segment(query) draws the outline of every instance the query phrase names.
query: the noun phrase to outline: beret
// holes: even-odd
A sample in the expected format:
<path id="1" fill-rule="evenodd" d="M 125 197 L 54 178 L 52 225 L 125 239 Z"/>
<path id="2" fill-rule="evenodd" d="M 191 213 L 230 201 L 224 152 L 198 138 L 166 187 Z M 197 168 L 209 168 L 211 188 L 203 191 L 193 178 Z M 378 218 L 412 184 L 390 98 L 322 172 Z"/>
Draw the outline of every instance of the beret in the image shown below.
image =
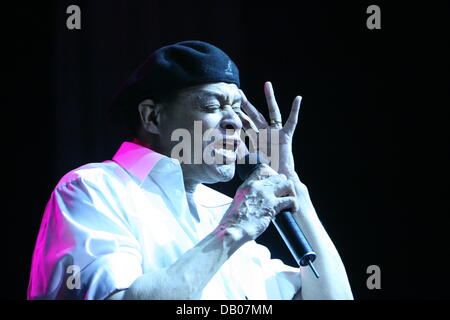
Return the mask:
<path id="1" fill-rule="evenodd" d="M 149 55 L 142 65 L 137 68 L 115 94 L 109 109 L 112 120 L 119 121 L 128 113 L 129 108 L 135 108 L 139 102 L 154 95 L 160 95 L 165 92 L 171 92 L 175 90 L 205 83 L 218 82 L 234 83 L 240 88 L 239 71 L 236 65 L 225 52 L 213 45 L 202 41 L 191 40 L 180 42 L 160 48 Z"/>

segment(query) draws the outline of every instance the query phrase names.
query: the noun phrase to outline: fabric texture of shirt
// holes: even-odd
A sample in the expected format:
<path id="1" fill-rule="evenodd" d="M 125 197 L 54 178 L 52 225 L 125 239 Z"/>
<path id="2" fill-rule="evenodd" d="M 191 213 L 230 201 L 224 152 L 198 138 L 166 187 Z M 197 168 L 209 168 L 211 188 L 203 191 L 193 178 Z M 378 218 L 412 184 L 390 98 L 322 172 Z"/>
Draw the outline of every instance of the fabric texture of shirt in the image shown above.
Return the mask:
<path id="1" fill-rule="evenodd" d="M 58 182 L 45 209 L 33 256 L 28 292 L 28 299 L 104 299 L 118 290 L 126 289 L 140 276 L 169 266 L 216 228 L 233 199 L 204 185 L 199 185 L 193 195 L 199 221 L 191 214 L 185 192 L 181 166 L 177 160 L 164 156 L 135 143 L 124 142 L 112 160 L 84 165 L 68 173 Z M 281 260 L 271 259 L 269 250 L 253 240 L 242 245 L 224 264 L 208 283 L 202 292 L 201 299 L 291 299 L 301 286 L 299 269 L 283 264 Z"/>

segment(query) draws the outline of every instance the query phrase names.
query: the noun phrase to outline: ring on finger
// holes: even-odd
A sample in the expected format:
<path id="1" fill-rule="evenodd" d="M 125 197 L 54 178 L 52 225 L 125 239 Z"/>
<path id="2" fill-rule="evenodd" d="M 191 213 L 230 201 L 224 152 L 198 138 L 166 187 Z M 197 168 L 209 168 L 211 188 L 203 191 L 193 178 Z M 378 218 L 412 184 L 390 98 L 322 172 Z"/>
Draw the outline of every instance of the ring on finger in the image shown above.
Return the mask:
<path id="1" fill-rule="evenodd" d="M 271 119 L 270 121 L 270 125 L 278 124 L 282 124 L 282 123 L 281 119 Z"/>

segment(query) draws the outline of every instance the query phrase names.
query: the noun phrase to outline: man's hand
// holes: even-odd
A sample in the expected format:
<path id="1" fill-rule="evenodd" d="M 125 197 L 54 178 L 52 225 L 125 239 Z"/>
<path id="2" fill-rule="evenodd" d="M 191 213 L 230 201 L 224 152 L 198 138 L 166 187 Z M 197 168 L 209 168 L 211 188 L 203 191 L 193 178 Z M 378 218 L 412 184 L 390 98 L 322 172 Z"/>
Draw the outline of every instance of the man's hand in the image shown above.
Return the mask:
<path id="1" fill-rule="evenodd" d="M 242 103 L 242 108 L 244 112 L 238 113 L 246 130 L 250 129 L 257 131 L 264 129 L 268 130 L 267 138 L 271 137 L 271 131 L 277 131 L 278 141 L 267 141 L 267 146 L 264 146 L 273 159 L 272 146 L 278 145 L 279 155 L 279 160 L 278 173 L 283 174 L 290 180 L 294 182 L 297 199 L 298 208 L 303 215 L 307 213 L 314 215 L 315 214 L 307 188 L 300 180 L 295 170 L 295 165 L 292 150 L 292 143 L 295 130 L 297 125 L 302 97 L 298 96 L 294 99 L 289 117 L 283 126 L 281 122 L 281 116 L 279 108 L 275 98 L 274 92 L 271 82 L 265 82 L 264 89 L 271 123 L 268 123 L 262 114 L 247 99 L 243 91 L 241 89 Z M 258 150 L 259 153 L 265 150 Z M 260 137 L 256 138 L 261 141 Z"/>
<path id="2" fill-rule="evenodd" d="M 240 90 L 242 98 L 242 108 L 245 113 L 241 112 L 240 114 L 245 130 L 252 129 L 257 132 L 262 129 L 267 130 L 267 153 L 273 155 L 271 148 L 272 145 L 278 145 L 279 155 L 279 165 L 278 172 L 284 174 L 289 178 L 296 177 L 295 170 L 294 160 L 292 152 L 292 143 L 293 137 L 297 123 L 302 98 L 298 96 L 294 99 L 289 117 L 283 127 L 280 110 L 276 101 L 273 88 L 271 82 L 266 82 L 264 86 L 264 90 L 269 112 L 270 120 L 268 123 L 263 115 L 249 102 L 242 90 Z M 278 141 L 269 141 L 273 131 L 278 131 L 274 136 L 279 138 Z M 265 150 L 258 150 L 259 153 Z M 255 146 L 257 142 L 253 142 Z"/>
<path id="3" fill-rule="evenodd" d="M 250 175 L 238 189 L 231 205 L 222 219 L 217 230 L 221 234 L 225 236 L 229 236 L 234 240 L 240 242 L 244 242 L 256 239 L 260 235 L 266 230 L 271 221 L 278 213 L 284 209 L 288 209 L 297 210 L 297 201 L 295 196 L 294 185 L 292 181 L 288 180 L 285 175 L 276 174 L 268 165 L 263 165 Z"/>

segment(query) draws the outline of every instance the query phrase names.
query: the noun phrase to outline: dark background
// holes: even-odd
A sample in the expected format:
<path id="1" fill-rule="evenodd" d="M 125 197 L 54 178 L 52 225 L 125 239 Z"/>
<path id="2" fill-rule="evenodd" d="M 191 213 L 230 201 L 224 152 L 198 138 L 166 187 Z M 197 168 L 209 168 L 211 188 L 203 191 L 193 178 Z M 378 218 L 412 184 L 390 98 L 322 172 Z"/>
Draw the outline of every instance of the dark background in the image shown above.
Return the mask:
<path id="1" fill-rule="evenodd" d="M 445 224 L 448 214 L 446 172 L 448 141 L 447 134 L 448 82 L 448 6 L 441 1 L 424 3 L 367 1 L 296 1 L 295 5 L 278 1 L 268 3 L 243 1 L 62 1 L 22 2 L 2 8 L 3 52 L 9 54 L 3 61 L 3 142 L 6 206 L 4 231 L 6 250 L 3 260 L 2 298 L 25 299 L 32 251 L 45 205 L 54 186 L 65 172 L 87 163 L 110 159 L 121 143 L 121 128 L 110 126 L 105 117 L 105 110 L 115 90 L 149 53 L 163 45 L 189 39 L 209 41 L 226 51 L 240 67 L 242 87 L 251 101 L 266 113 L 263 91 L 263 81 L 271 80 L 285 120 L 293 98 L 298 94 L 303 96 L 300 123 L 296 131 L 294 148 L 297 169 L 302 180 L 308 187 L 319 216 L 338 249 L 346 267 L 355 299 L 448 298 L 447 262 L 449 254 Z M 272 248 L 273 256 L 282 258 L 286 263 L 294 263 L 275 231 L 271 228 L 258 240 Z M 381 7 L 382 30 L 368 30 L 366 9 L 372 3 Z M 81 7 L 81 30 L 68 30 L 66 9 L 72 3 Z M 381 267 L 381 290 L 368 290 L 366 268 L 373 264 Z M 215 187 L 231 196 L 238 185 L 237 180 Z"/>

